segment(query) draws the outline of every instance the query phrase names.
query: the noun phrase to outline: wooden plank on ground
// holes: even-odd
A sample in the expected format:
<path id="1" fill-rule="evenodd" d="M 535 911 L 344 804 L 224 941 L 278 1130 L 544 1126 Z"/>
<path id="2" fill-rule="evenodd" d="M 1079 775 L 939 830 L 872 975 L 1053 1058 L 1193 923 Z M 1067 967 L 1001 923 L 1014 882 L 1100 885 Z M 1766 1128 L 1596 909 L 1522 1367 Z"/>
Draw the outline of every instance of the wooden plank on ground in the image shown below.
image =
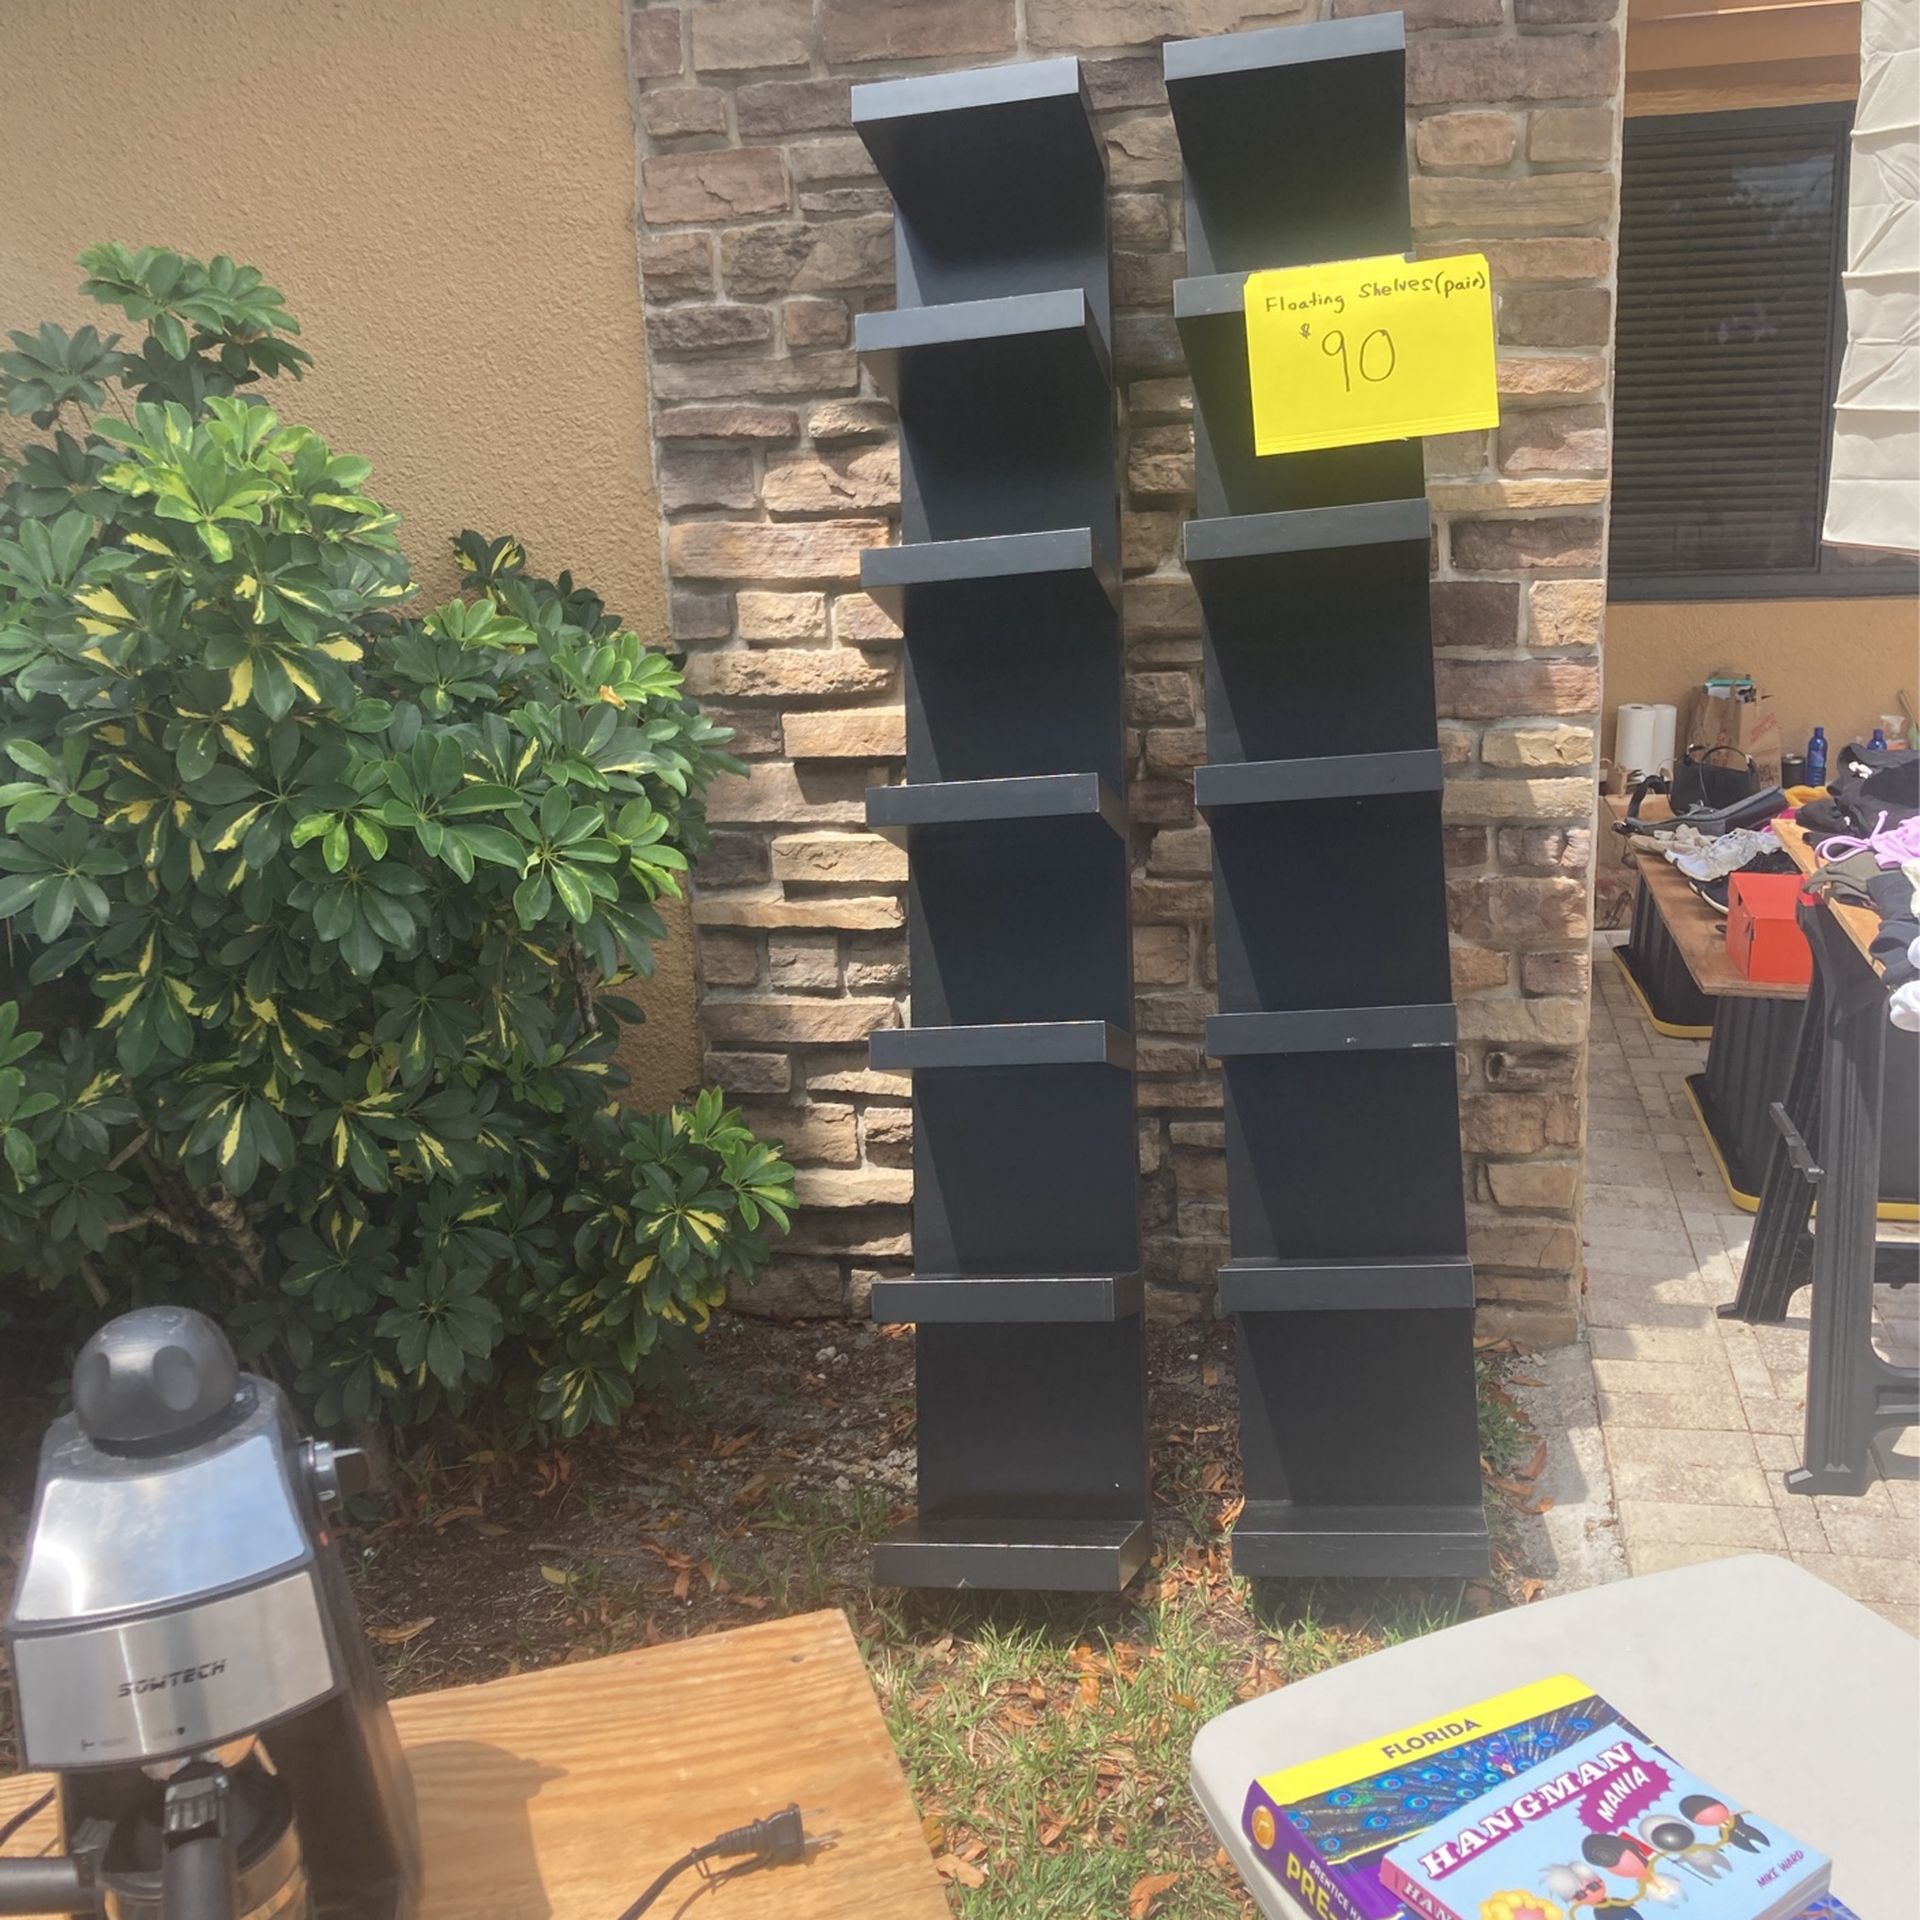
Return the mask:
<path id="1" fill-rule="evenodd" d="M 947 1920 L 948 1909 L 861 1656 L 843 1614 L 827 1611 L 394 1702 L 394 1713 L 418 1791 L 429 1872 L 419 1920 L 613 1920 L 664 1865 L 719 1832 L 797 1801 L 810 1831 L 837 1832 L 838 1844 L 806 1863 L 719 1882 L 697 1902 L 698 1920 Z M 0 1820 L 28 1804 L 47 1782 L 24 1775 L 0 1782 Z M 8 1844 L 10 1853 L 53 1846 L 53 1821 L 45 1815 Z M 659 1910 L 672 1914 L 700 1884 L 691 1876 Z"/>

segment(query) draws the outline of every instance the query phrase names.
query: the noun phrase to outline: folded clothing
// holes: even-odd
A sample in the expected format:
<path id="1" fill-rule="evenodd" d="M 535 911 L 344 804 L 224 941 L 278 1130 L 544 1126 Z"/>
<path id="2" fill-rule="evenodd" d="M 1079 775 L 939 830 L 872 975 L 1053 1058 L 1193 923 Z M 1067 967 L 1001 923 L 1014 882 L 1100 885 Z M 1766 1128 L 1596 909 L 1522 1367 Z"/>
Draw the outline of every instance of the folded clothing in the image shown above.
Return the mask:
<path id="1" fill-rule="evenodd" d="M 1798 822 L 1818 837 L 1848 834 L 1866 836 L 1899 827 L 1920 812 L 1920 753 L 1907 750 L 1865 748 L 1852 742 L 1840 754 L 1825 796 L 1797 810 Z"/>
<path id="2" fill-rule="evenodd" d="M 1864 850 L 1820 868 L 1809 884 L 1829 890 L 1837 901 L 1870 908 L 1881 916 L 1881 930 L 1870 944 L 1871 956 L 1880 964 L 1887 985 L 1893 988 L 1920 976 L 1920 963 L 1912 951 L 1920 939 L 1920 917 L 1916 917 L 1914 882 L 1903 869 L 1883 869 L 1872 852 Z"/>
<path id="3" fill-rule="evenodd" d="M 1920 812 L 1890 825 L 1884 811 L 1873 828 L 1862 834 L 1837 834 L 1820 841 L 1815 850 L 1822 861 L 1835 861 L 1860 853 L 1872 853 L 1881 868 L 1900 867 L 1913 860 L 1920 860 Z"/>

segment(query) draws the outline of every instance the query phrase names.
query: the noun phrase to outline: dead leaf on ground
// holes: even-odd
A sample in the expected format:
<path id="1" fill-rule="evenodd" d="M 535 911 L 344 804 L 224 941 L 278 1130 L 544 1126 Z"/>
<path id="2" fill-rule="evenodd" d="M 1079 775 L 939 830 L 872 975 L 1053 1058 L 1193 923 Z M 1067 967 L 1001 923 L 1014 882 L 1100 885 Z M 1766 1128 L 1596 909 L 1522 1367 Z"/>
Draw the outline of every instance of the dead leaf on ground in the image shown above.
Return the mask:
<path id="1" fill-rule="evenodd" d="M 1130 1890 L 1128 1904 L 1128 1920 L 1144 1920 L 1161 1911 L 1160 1903 L 1164 1896 L 1177 1886 L 1181 1877 L 1178 1872 L 1144 1876 L 1134 1882 Z"/>
<path id="2" fill-rule="evenodd" d="M 1077 1685 L 1077 1696 L 1082 1706 L 1091 1707 L 1098 1704 L 1100 1697 L 1100 1682 L 1096 1673 L 1086 1672 L 1080 1675 Z"/>
<path id="3" fill-rule="evenodd" d="M 977 1888 L 984 1885 L 987 1877 L 984 1870 L 949 1852 L 935 1857 L 933 1864 L 937 1873 L 945 1880 L 953 1881 L 970 1888 Z"/>
<path id="4" fill-rule="evenodd" d="M 426 1616 L 393 1627 L 369 1626 L 367 1630 L 369 1638 L 383 1645 L 397 1646 L 406 1644 L 417 1638 L 435 1623 L 437 1616 Z"/>
<path id="5" fill-rule="evenodd" d="M 1527 1604 L 1537 1601 L 1545 1590 L 1545 1581 L 1531 1576 L 1518 1581 L 1516 1590 L 1522 1603 Z"/>

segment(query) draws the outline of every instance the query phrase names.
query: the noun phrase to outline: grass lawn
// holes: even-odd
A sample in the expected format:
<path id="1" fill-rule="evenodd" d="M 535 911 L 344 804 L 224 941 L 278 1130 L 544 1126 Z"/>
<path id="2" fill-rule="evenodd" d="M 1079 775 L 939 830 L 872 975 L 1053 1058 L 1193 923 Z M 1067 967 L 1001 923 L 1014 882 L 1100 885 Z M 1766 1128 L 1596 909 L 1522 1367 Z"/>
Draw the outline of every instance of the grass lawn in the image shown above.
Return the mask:
<path id="1" fill-rule="evenodd" d="M 1200 1725 L 1234 1703 L 1455 1618 L 1527 1597 L 1535 1587 L 1499 1548 L 1491 1582 L 1244 1582 L 1230 1574 L 1227 1530 L 1239 1501 L 1231 1329 L 1218 1325 L 1150 1329 L 1157 1551 L 1154 1563 L 1121 1597 L 934 1595 L 873 1590 L 864 1575 L 870 1544 L 912 1509 L 911 1343 L 869 1327 L 780 1326 L 730 1317 L 718 1321 L 693 1395 L 636 1412 L 621 1431 L 531 1458 L 469 1441 L 429 1447 L 407 1463 L 393 1514 L 356 1537 L 361 1605 L 394 1693 L 447 1685 L 821 1607 L 843 1607 L 855 1626 L 955 1913 L 965 1920 L 1205 1920 L 1254 1914 L 1186 1787 L 1188 1752 Z M 1525 1506 L 1539 1454 L 1500 1384 L 1511 1357 L 1482 1355 L 1482 1432 L 1498 1543 L 1507 1502 Z M 31 1485 L 32 1446 L 0 1455 L 0 1587 L 8 1586 Z M 6 1707 L 0 1704 L 0 1772 L 8 1765 Z"/>

